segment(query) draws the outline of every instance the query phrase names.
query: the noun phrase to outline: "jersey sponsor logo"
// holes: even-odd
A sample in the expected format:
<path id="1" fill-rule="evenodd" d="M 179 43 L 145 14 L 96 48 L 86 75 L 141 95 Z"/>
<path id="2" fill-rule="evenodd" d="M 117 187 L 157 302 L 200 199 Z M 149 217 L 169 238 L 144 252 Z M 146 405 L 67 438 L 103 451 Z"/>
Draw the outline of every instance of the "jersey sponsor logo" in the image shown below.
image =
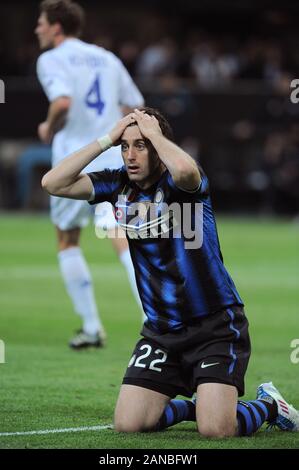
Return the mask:
<path id="1" fill-rule="evenodd" d="M 120 224 L 122 228 L 126 231 L 127 235 L 130 239 L 144 239 L 162 237 L 169 238 L 169 233 L 174 227 L 178 226 L 178 223 L 174 217 L 172 213 L 169 212 L 149 222 L 142 223 L 138 225 L 130 224 Z"/>
<path id="2" fill-rule="evenodd" d="M 150 200 L 144 200 L 133 203 L 128 203 L 128 199 L 133 199 L 133 195 L 130 191 L 129 193 L 120 195 L 115 205 L 115 215 L 116 219 L 119 224 L 131 239 L 140 239 L 155 238 L 167 235 L 173 228 L 178 226 L 178 223 L 174 216 L 173 212 L 165 209 L 161 211 L 161 208 Z"/>

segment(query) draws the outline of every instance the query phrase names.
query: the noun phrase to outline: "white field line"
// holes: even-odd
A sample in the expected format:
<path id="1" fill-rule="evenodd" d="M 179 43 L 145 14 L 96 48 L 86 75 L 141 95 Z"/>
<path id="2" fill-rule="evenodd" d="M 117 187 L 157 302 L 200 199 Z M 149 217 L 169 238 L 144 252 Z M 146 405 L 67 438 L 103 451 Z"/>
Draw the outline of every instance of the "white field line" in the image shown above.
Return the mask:
<path id="1" fill-rule="evenodd" d="M 14 432 L 6 432 L 0 433 L 0 437 L 11 436 L 16 436 L 37 435 L 53 434 L 58 433 L 71 433 L 75 432 L 92 431 L 100 431 L 106 429 L 112 429 L 113 425 L 111 424 L 109 425 L 102 425 L 86 427 L 70 428 L 53 429 L 43 430 L 32 431 Z"/>

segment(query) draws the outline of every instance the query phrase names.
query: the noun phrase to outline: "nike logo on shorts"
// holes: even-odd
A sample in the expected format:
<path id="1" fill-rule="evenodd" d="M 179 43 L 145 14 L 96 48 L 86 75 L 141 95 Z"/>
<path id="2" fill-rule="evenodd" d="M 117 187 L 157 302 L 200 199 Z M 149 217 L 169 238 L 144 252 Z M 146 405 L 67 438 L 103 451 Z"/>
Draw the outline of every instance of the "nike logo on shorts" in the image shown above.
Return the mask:
<path id="1" fill-rule="evenodd" d="M 201 364 L 201 368 L 204 368 L 202 369 L 209 367 L 219 364 L 219 362 L 214 363 L 206 364 L 204 362 Z"/>

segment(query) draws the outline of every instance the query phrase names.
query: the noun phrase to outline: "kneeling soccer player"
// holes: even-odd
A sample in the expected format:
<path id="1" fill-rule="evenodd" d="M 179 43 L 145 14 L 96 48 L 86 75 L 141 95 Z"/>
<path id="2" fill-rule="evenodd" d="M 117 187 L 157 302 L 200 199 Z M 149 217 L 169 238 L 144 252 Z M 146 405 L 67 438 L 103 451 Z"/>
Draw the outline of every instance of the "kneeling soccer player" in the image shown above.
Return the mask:
<path id="1" fill-rule="evenodd" d="M 114 206 L 116 219 L 127 234 L 139 292 L 147 318 L 124 377 L 115 411 L 115 430 L 126 432 L 135 432 L 160 430 L 184 420 L 197 421 L 199 431 L 203 436 L 217 437 L 251 435 L 266 421 L 284 430 L 299 431 L 299 412 L 286 402 L 271 382 L 259 386 L 256 400 L 244 402 L 237 399 L 244 394 L 244 378 L 250 355 L 250 343 L 243 303 L 232 280 L 223 264 L 209 192 L 208 180 L 203 171 L 189 155 L 173 143 L 171 128 L 165 118 L 155 109 L 144 108 L 136 110 L 118 122 L 111 132 L 68 157 L 44 176 L 42 184 L 49 193 L 57 196 L 88 200 L 91 204 L 108 201 Z M 120 142 L 125 166 L 117 170 L 108 170 L 87 174 L 80 173 L 89 163 L 108 148 Z M 173 399 L 179 394 L 190 397 L 197 392 L 197 401 Z"/>

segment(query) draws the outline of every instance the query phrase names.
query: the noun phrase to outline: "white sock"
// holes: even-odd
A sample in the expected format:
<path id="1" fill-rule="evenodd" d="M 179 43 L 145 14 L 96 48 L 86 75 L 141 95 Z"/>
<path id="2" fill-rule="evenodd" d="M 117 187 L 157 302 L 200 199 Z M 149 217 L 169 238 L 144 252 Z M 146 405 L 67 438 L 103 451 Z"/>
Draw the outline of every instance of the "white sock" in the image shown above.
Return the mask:
<path id="1" fill-rule="evenodd" d="M 58 253 L 58 258 L 61 271 L 68 293 L 73 303 L 74 309 L 81 317 L 83 322 L 83 330 L 88 334 L 94 334 L 103 329 L 99 316 L 95 300 L 91 275 L 83 254 L 80 247 L 72 247 L 67 249 L 63 250 Z"/>
<path id="2" fill-rule="evenodd" d="M 120 259 L 126 270 L 133 293 L 137 303 L 139 306 L 141 310 L 143 317 L 143 322 L 146 318 L 146 314 L 145 316 L 142 305 L 137 287 L 136 282 L 134 267 L 132 262 L 130 253 L 129 249 L 127 249 L 120 254 Z"/>

